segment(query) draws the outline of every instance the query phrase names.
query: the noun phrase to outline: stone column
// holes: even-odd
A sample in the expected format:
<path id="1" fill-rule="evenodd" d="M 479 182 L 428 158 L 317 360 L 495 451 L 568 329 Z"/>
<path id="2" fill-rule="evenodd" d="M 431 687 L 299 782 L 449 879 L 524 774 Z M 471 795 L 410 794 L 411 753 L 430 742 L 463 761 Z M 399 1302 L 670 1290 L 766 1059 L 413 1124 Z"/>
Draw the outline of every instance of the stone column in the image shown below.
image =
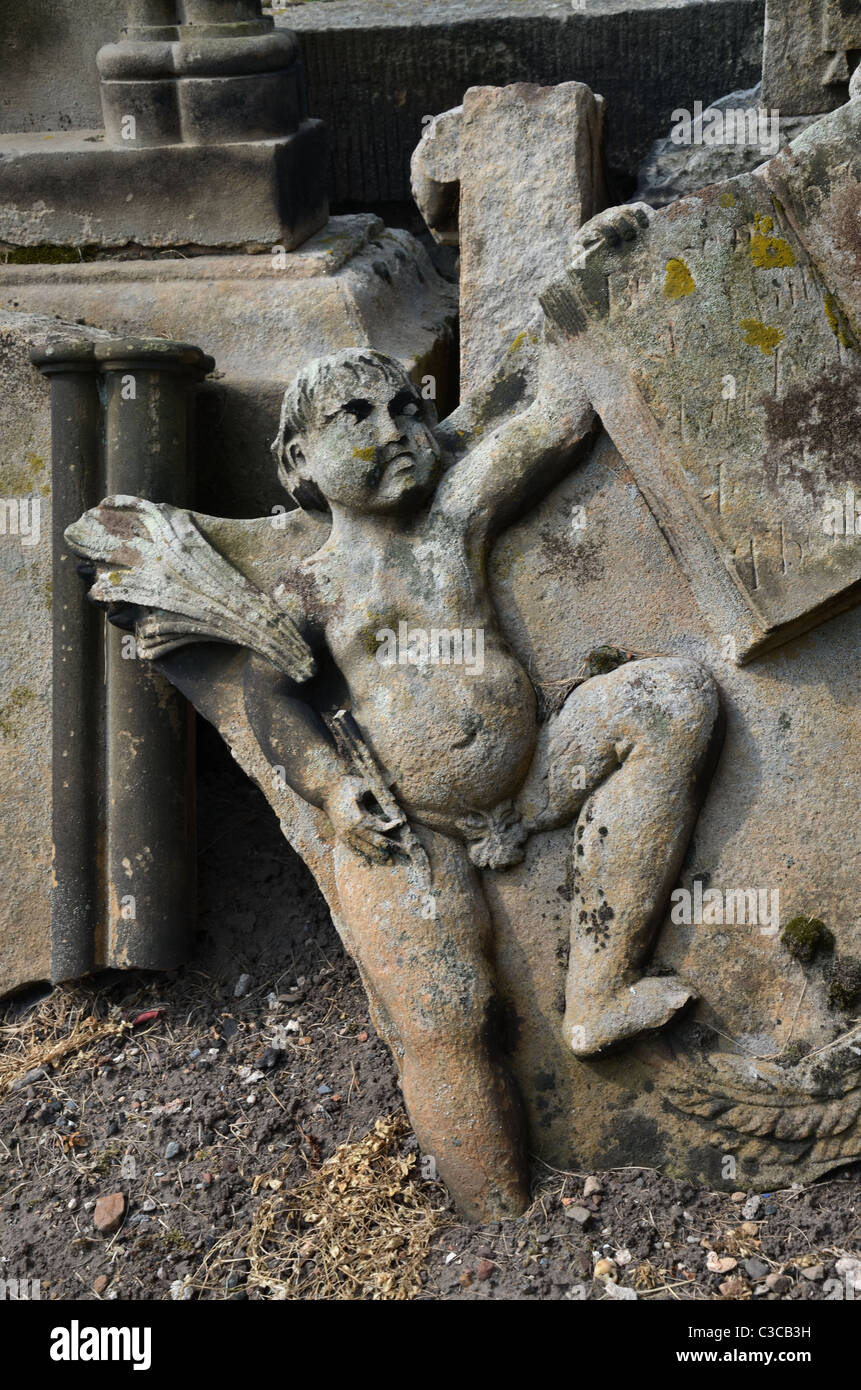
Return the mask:
<path id="1" fill-rule="evenodd" d="M 52 816 L 53 868 L 51 902 L 51 973 L 54 980 L 73 978 L 91 971 L 96 963 L 96 932 L 100 915 L 97 867 L 103 838 L 104 811 L 103 738 L 103 617 L 94 606 L 82 602 L 82 586 L 75 559 L 64 544 L 64 527 L 85 508 L 95 505 L 100 495 L 99 439 L 101 426 L 96 367 L 92 340 L 70 340 L 33 351 L 32 360 L 51 381 L 52 487 Z"/>
<path id="2" fill-rule="evenodd" d="M 54 690 L 53 833 L 55 850 L 51 916 L 53 980 L 70 979 L 101 965 L 158 969 L 172 968 L 183 960 L 194 910 L 193 729 L 191 709 L 155 669 L 136 660 L 133 635 L 106 633 L 102 616 L 86 602 L 84 589 L 63 539 L 64 527 L 107 494 L 138 493 L 181 505 L 188 500 L 193 388 L 214 363 L 195 347 L 161 340 L 64 341 L 34 352 L 33 361 L 51 378 L 54 559 Z"/>

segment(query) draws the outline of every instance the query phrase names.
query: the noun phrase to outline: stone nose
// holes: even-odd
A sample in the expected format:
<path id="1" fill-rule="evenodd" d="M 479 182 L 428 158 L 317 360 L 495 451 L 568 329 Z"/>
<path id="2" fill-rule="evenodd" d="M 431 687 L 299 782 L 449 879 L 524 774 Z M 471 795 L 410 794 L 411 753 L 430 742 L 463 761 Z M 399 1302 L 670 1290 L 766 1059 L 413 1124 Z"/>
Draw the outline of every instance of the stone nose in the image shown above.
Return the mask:
<path id="1" fill-rule="evenodd" d="M 379 447 L 398 440 L 402 437 L 403 432 L 398 422 L 394 419 L 386 408 L 381 407 L 374 410 L 373 425 Z"/>

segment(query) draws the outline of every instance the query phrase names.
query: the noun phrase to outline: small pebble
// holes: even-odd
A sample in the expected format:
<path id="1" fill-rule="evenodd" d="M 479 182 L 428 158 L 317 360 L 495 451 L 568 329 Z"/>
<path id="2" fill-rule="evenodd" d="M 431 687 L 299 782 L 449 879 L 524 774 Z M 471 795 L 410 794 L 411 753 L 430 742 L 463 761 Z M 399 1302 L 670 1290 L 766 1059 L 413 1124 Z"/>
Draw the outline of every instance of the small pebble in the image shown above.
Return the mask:
<path id="1" fill-rule="evenodd" d="M 763 1260 L 756 1258 L 744 1260 L 743 1267 L 750 1278 L 758 1281 L 764 1279 L 769 1272 L 769 1267 Z"/>
<path id="2" fill-rule="evenodd" d="M 486 1281 L 490 1279 L 496 1268 L 495 1263 L 488 1259 L 480 1259 L 477 1264 L 476 1269 L 476 1276 L 481 1281 Z"/>
<path id="3" fill-rule="evenodd" d="M 97 1232 L 104 1236 L 110 1236 L 119 1228 L 125 1214 L 126 1206 L 125 1195 L 119 1192 L 99 1197 L 95 1204 L 93 1223 Z"/>
<path id="4" fill-rule="evenodd" d="M 814 1282 L 819 1282 L 823 1280 L 825 1276 L 825 1270 L 823 1264 L 818 1264 L 805 1267 L 800 1270 L 802 1276 L 809 1281 Z"/>
<path id="5" fill-rule="evenodd" d="M 583 1198 L 587 1199 L 593 1196 L 601 1194 L 603 1190 L 600 1180 L 597 1177 L 589 1175 L 585 1181 L 583 1191 Z"/>
<path id="6" fill-rule="evenodd" d="M 573 1205 L 565 1208 L 565 1214 L 566 1218 L 573 1220 L 584 1226 L 590 1220 L 592 1213 L 582 1206 L 577 1205 Z"/>
<path id="7" fill-rule="evenodd" d="M 779 1295 L 785 1294 L 791 1286 L 791 1282 L 790 1277 L 774 1272 L 766 1276 L 765 1283 L 769 1290 Z"/>
<path id="8" fill-rule="evenodd" d="M 172 1140 L 167 1145 L 165 1149 L 165 1158 L 169 1160 L 176 1158 L 181 1154 L 182 1150 L 181 1145 L 176 1141 Z"/>
<path id="9" fill-rule="evenodd" d="M 239 976 L 234 989 L 234 998 L 242 998 L 247 994 L 251 981 L 251 975 L 244 973 Z"/>

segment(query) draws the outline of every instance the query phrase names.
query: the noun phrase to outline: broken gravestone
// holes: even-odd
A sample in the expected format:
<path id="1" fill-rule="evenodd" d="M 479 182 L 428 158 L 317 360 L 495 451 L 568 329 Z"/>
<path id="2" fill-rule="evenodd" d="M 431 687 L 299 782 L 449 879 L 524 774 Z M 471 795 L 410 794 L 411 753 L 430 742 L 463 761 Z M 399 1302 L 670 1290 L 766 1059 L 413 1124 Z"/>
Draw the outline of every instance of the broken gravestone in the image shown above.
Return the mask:
<path id="1" fill-rule="evenodd" d="M 573 232 L 604 205 L 602 154 L 604 101 L 580 82 L 567 82 L 550 88 L 521 83 L 505 87 L 472 87 L 466 92 L 462 106 L 430 120 L 412 159 L 413 193 L 433 235 L 441 244 L 461 244 L 460 281 L 461 389 L 466 395 L 494 372 L 508 353 L 517 353 L 541 323 L 534 287 L 553 274 L 569 248 Z"/>

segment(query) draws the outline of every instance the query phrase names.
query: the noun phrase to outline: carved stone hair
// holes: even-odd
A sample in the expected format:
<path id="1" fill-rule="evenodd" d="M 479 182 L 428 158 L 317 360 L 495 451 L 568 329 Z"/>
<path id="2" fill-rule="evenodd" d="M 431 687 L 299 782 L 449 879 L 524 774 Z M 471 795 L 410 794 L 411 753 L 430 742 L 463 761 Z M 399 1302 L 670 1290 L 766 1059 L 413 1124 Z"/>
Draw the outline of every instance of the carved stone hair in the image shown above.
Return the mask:
<path id="1" fill-rule="evenodd" d="M 412 385 L 402 365 L 393 358 L 369 348 L 351 348 L 313 361 L 297 375 L 285 392 L 281 408 L 278 432 L 271 448 L 277 462 L 278 479 L 300 508 L 327 511 L 327 503 L 313 479 L 301 477 L 292 466 L 288 452 L 289 443 L 313 430 L 318 422 L 318 409 L 321 395 L 340 397 L 346 402 L 361 391 L 371 396 L 377 395 L 383 382 L 394 388 Z"/>

